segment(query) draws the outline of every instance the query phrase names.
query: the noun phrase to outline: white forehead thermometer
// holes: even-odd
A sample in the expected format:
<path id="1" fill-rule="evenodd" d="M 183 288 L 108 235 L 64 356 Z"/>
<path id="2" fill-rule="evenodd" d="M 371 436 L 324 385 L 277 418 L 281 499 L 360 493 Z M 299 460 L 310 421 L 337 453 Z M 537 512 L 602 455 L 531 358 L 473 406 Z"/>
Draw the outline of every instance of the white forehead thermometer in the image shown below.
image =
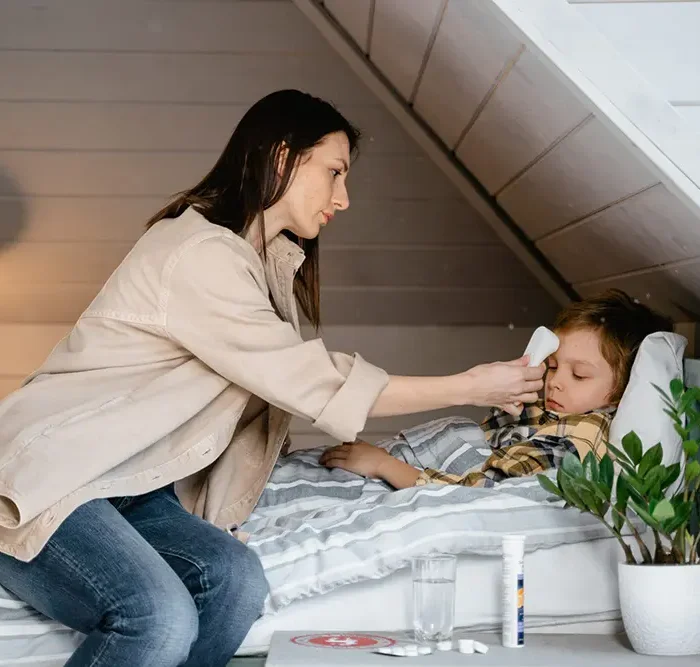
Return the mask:
<path id="1" fill-rule="evenodd" d="M 560 342 L 557 336 L 550 330 L 543 326 L 539 326 L 534 332 L 528 344 L 524 353 L 530 355 L 529 366 L 534 367 L 538 366 L 545 361 L 547 357 L 554 353 L 558 349 Z"/>

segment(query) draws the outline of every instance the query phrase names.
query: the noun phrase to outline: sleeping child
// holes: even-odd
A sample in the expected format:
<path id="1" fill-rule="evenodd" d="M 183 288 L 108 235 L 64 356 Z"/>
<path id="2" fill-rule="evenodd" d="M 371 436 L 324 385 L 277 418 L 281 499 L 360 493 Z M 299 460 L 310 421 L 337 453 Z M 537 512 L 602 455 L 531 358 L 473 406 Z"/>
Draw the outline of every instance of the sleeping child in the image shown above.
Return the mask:
<path id="1" fill-rule="evenodd" d="M 382 480 L 397 489 L 429 484 L 455 484 L 474 487 L 489 487 L 507 478 L 533 475 L 559 466 L 567 451 L 576 454 L 581 460 L 592 450 L 599 459 L 604 454 L 611 421 L 626 386 L 638 348 L 646 336 L 657 331 L 673 331 L 671 322 L 619 290 L 608 290 L 601 295 L 571 304 L 558 315 L 553 328 L 560 340 L 560 348 L 548 359 L 543 400 L 525 407 L 519 416 L 515 417 L 501 410 L 493 409 L 480 426 L 491 452 L 483 466 L 457 474 L 430 468 L 419 469 L 399 459 L 384 449 L 360 440 L 329 448 L 320 456 L 320 463 L 328 468 L 339 468 L 370 478 Z"/>

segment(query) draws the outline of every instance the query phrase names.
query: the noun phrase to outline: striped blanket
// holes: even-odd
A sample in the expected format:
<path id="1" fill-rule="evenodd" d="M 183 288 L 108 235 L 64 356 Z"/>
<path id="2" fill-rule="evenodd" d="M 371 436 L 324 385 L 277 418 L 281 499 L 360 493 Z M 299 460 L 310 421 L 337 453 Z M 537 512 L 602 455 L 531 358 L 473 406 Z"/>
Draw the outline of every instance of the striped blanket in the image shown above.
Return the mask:
<path id="1" fill-rule="evenodd" d="M 381 578 L 409 565 L 412 557 L 433 552 L 464 554 L 500 555 L 502 534 L 517 533 L 526 535 L 526 551 L 606 537 L 606 529 L 592 516 L 562 507 L 562 502 L 545 492 L 534 477 L 509 478 L 491 488 L 431 484 L 395 491 L 387 484 L 338 469 L 329 470 L 318 463 L 322 448 L 296 452 L 279 460 L 254 512 L 240 529 L 251 534 L 247 544 L 260 555 L 271 589 L 265 612 L 272 613 L 300 598 L 326 593 L 340 586 L 364 580 Z M 443 418 L 409 429 L 378 445 L 408 464 L 422 468 L 436 468 L 457 474 L 482 465 L 492 452 L 479 426 L 466 418 Z"/>

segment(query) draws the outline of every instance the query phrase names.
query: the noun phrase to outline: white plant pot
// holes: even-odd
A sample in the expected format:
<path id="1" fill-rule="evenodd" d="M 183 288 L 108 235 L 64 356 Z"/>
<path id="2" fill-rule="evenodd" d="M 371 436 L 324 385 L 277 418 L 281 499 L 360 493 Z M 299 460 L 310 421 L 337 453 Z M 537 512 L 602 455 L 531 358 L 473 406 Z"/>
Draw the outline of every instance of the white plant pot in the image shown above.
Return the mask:
<path id="1" fill-rule="evenodd" d="M 618 568 L 620 603 L 623 623 L 630 642 L 635 651 L 641 654 L 665 656 L 675 656 L 700 654 L 700 565 L 630 565 L 620 562 Z"/>

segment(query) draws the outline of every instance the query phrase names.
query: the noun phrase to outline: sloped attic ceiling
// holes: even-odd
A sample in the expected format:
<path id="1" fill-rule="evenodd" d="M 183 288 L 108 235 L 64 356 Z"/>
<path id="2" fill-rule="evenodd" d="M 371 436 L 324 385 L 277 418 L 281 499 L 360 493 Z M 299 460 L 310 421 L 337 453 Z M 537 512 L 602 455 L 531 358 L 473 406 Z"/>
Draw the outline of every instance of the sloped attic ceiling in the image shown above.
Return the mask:
<path id="1" fill-rule="evenodd" d="M 496 230 L 560 301 L 563 290 L 582 297 L 612 286 L 619 287 L 680 321 L 700 320 L 700 138 L 583 16 L 562 0 L 293 0 L 400 121 L 471 200 L 479 199 L 496 212 L 489 218 Z M 566 280 L 563 288 L 550 278 L 548 263 Z"/>

